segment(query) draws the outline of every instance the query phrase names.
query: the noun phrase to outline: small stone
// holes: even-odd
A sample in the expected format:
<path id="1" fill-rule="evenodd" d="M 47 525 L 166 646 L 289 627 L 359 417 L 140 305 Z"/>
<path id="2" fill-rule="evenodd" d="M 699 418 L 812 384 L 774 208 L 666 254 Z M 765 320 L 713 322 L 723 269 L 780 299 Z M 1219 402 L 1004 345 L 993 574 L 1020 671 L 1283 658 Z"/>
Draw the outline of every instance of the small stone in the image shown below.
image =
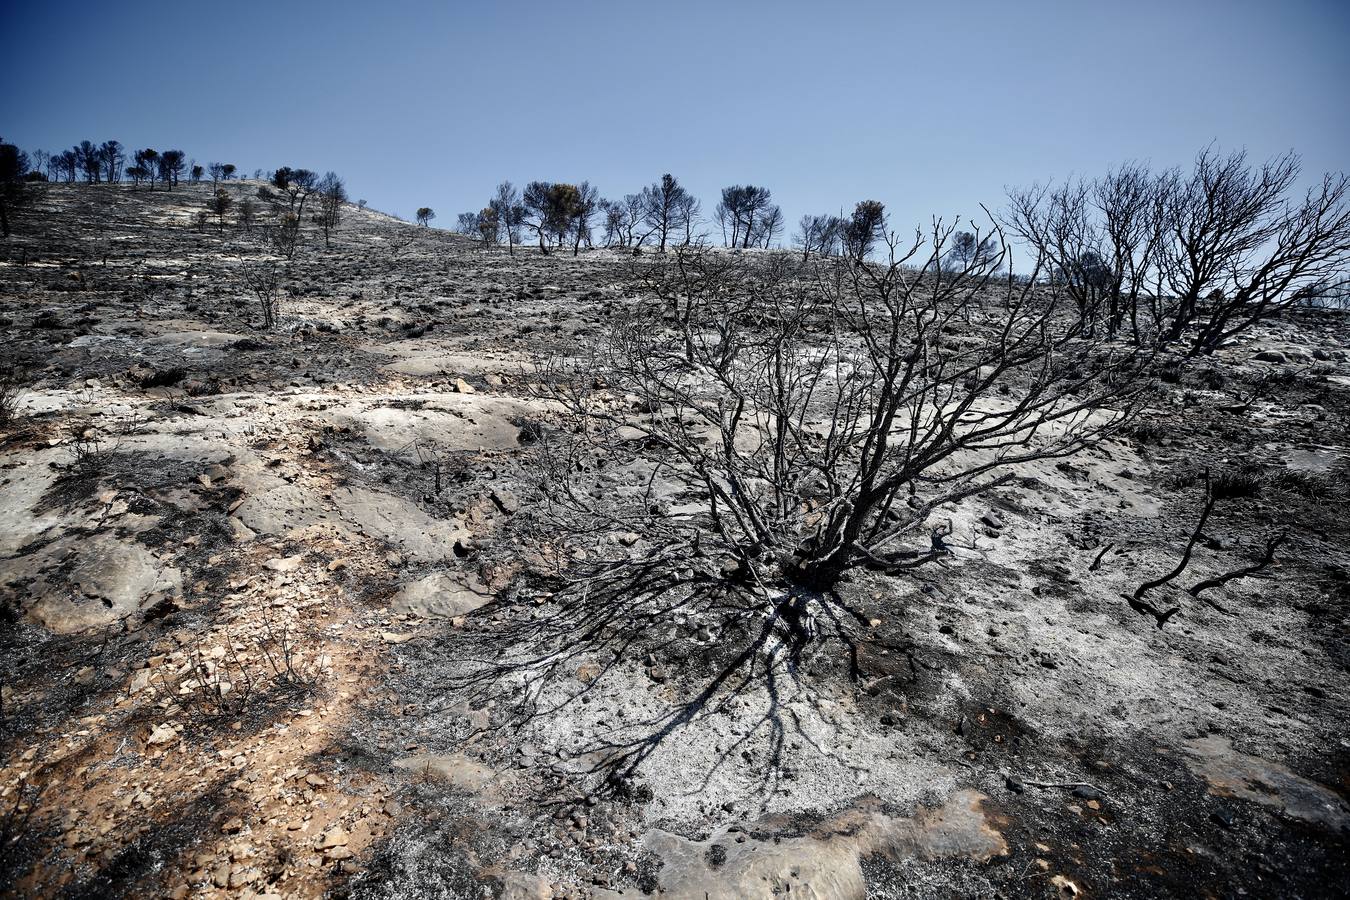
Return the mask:
<path id="1" fill-rule="evenodd" d="M 508 514 L 514 514 L 520 509 L 520 501 L 514 493 L 501 489 L 494 489 L 490 496 L 494 503 L 504 512 Z"/>
<path id="2" fill-rule="evenodd" d="M 1072 790 L 1072 795 L 1078 798 L 1091 801 L 1100 801 L 1105 799 L 1105 795 L 1101 791 L 1094 787 L 1087 785 L 1078 785 Z"/>
<path id="3" fill-rule="evenodd" d="M 161 745 L 170 743 L 178 739 L 178 733 L 170 724 L 161 724 L 154 728 L 147 742 L 152 745 Z"/>
<path id="4" fill-rule="evenodd" d="M 1005 784 L 1008 789 L 1014 793 L 1020 794 L 1025 792 L 1026 787 L 1023 781 L 1016 775 L 1009 774 L 1005 778 Z"/>
<path id="5" fill-rule="evenodd" d="M 457 378 L 454 383 L 454 388 L 456 392 L 464 394 L 471 394 L 475 393 L 475 389 L 466 381 L 462 378 Z"/>
<path id="6" fill-rule="evenodd" d="M 254 540 L 257 534 L 250 529 L 238 518 L 234 516 L 230 516 L 228 520 L 232 530 L 233 538 L 237 543 L 245 543 Z"/>
<path id="7" fill-rule="evenodd" d="M 345 846 L 348 841 L 348 834 L 339 826 L 334 826 L 321 836 L 317 844 L 318 849 L 325 850 L 332 848 Z"/>
<path id="8" fill-rule="evenodd" d="M 298 554 L 293 556 L 282 558 L 274 558 L 265 563 L 265 567 L 272 571 L 284 573 L 294 572 L 299 569 L 303 559 L 303 554 Z"/>
<path id="9" fill-rule="evenodd" d="M 259 871 L 251 867 L 235 866 L 230 871 L 228 882 L 229 887 L 234 888 L 242 887 L 256 881 L 260 875 Z"/>
<path id="10" fill-rule="evenodd" d="M 222 833 L 229 834 L 239 833 L 243 828 L 243 823 L 241 818 L 237 817 L 233 817 L 225 822 L 222 827 Z"/>

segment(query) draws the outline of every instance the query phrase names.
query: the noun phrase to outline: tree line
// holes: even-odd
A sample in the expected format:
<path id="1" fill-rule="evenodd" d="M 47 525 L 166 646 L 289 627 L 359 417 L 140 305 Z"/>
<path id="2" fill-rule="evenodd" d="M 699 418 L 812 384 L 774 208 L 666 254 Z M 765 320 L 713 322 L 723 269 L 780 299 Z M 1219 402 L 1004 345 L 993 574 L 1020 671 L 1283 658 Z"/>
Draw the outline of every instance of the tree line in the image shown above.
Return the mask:
<path id="1" fill-rule="evenodd" d="M 1345 174 L 1328 174 L 1301 194 L 1295 190 L 1301 171 L 1301 159 L 1291 152 L 1257 164 L 1241 151 L 1222 155 L 1211 147 L 1200 151 L 1192 168 L 1156 172 L 1139 163 L 1127 163 L 1101 176 L 1009 190 L 1005 209 L 990 217 L 989 228 L 954 232 L 939 263 L 940 269 L 1006 261 L 999 249 L 1005 234 L 1016 240 L 1030 261 L 1026 278 L 1054 282 L 1072 299 L 1081 333 L 1156 345 L 1182 345 L 1192 354 L 1207 354 L 1248 326 L 1295 304 L 1343 303 L 1350 280 L 1350 183 Z M 510 254 L 529 240 L 543 253 L 601 246 L 639 252 L 648 245 L 659 252 L 706 242 L 710 224 L 728 249 L 772 248 L 783 238 L 784 217 L 769 188 L 751 184 L 724 187 L 708 222 L 699 201 L 670 173 L 619 200 L 605 199 L 591 183 L 531 181 L 522 190 L 504 180 L 481 210 L 459 214 L 455 228 L 488 246 L 505 245 Z M 84 142 L 58 154 L 35 152 L 34 161 L 12 144 L 0 146 L 0 223 L 8 234 L 8 210 L 22 181 L 53 179 L 160 184 L 171 190 L 180 179 L 228 181 L 238 172 L 232 164 L 197 165 L 180 150 L 137 150 L 128 158 L 119 141 Z M 863 199 L 850 214 L 803 215 L 791 242 L 804 256 L 866 258 L 880 240 L 894 241 L 883 203 Z M 278 233 L 297 236 L 306 200 L 323 179 L 310 171 L 281 169 L 267 175 L 287 198 Z M 223 228 L 225 205 L 234 201 L 217 193 L 211 211 Z M 417 211 L 417 223 L 428 226 L 436 212 L 426 206 Z"/>
<path id="2" fill-rule="evenodd" d="M 1140 163 L 1127 163 L 1102 176 L 1009 190 L 1006 207 L 983 229 L 953 231 L 936 266 L 942 271 L 1005 263 L 1004 235 L 1017 241 L 1031 263 L 1025 278 L 1054 282 L 1072 299 L 1080 332 L 1145 345 L 1181 345 L 1192 355 L 1207 354 L 1250 325 L 1293 305 L 1343 305 L 1350 285 L 1350 182 L 1345 174 L 1328 174 L 1300 195 L 1295 189 L 1302 163 L 1293 152 L 1256 164 L 1242 150 L 1224 155 L 1209 147 L 1199 153 L 1192 168 L 1154 172 Z M 543 252 L 594 245 L 638 251 L 649 244 L 660 253 L 706 240 L 699 202 L 669 173 L 650 185 L 619 200 L 602 199 L 592 185 L 531 181 L 522 192 L 503 181 L 482 211 L 459 214 L 456 229 L 490 246 L 504 244 L 512 254 L 528 234 Z M 882 202 L 864 199 L 847 215 L 805 215 L 791 240 L 803 256 L 867 258 L 879 241 L 894 240 Z M 767 187 L 735 184 L 723 189 L 710 221 L 728 249 L 773 248 L 783 232 L 783 216 Z"/>
<path id="3" fill-rule="evenodd" d="M 108 140 L 100 143 L 84 140 L 67 150 L 55 151 L 36 150 L 30 155 L 24 154 L 25 164 L 24 180 L 31 182 L 47 181 L 73 183 L 80 181 L 93 184 L 129 181 L 136 185 L 146 184 L 151 190 L 158 183 L 171 190 L 184 178 L 198 184 L 208 176 L 216 183 L 237 177 L 238 169 L 235 164 L 211 162 L 204 166 L 189 158 L 184 151 L 177 149 L 158 150 L 150 148 L 128 151 L 118 140 Z M 259 170 L 254 177 L 262 177 Z"/>
<path id="4" fill-rule="evenodd" d="M 536 242 L 544 255 L 569 247 L 575 256 L 583 246 L 639 251 L 647 245 L 664 254 L 670 246 L 686 247 L 706 241 L 700 203 L 673 175 L 667 173 L 640 191 L 617 200 L 603 199 L 587 181 L 579 184 L 530 181 L 522 192 L 509 181 L 502 182 L 482 210 L 458 214 L 455 231 L 481 240 L 485 247 L 505 244 L 511 254 L 528 239 Z M 866 257 L 887 233 L 887 214 L 880 200 L 859 201 L 850 215 L 803 215 L 791 240 L 807 259 L 812 255 Z M 727 249 L 769 249 L 776 246 L 784 231 L 784 218 L 768 187 L 735 184 L 722 190 L 712 218 Z M 970 232 L 957 232 L 950 252 L 952 265 L 993 256 L 996 244 L 990 234 L 980 238 Z M 418 208 L 415 221 L 426 227 L 436 216 L 433 209 Z"/>
<path id="5" fill-rule="evenodd" d="M 529 233 L 543 254 L 569 246 L 575 256 L 582 246 L 596 245 L 595 227 L 603 228 L 602 246 L 638 250 L 649 241 L 661 253 L 673 245 L 687 246 L 697 239 L 696 229 L 700 221 L 701 204 L 674 176 L 667 174 L 637 193 L 615 200 L 601 198 L 597 189 L 585 180 L 579 184 L 532 181 L 521 192 L 509 180 L 498 185 L 495 193 L 480 211 L 460 213 L 455 230 L 481 239 L 485 245 L 505 243 L 512 254 Z M 782 232 L 782 212 L 769 202 L 771 193 L 763 187 L 739 186 L 725 190 L 716 214 L 726 233 L 728 246 L 768 248 Z M 418 220 L 425 225 L 424 213 L 419 209 Z"/>

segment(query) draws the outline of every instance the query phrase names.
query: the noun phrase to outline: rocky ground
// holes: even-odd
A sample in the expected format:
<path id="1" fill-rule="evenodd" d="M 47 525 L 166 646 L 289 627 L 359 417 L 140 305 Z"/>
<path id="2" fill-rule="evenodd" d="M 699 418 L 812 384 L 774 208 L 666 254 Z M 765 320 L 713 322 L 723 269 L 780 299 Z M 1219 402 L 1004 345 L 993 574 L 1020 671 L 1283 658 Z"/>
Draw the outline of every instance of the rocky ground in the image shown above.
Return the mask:
<path id="1" fill-rule="evenodd" d="M 851 678 L 836 646 L 719 683 L 733 639 L 715 615 L 681 615 L 614 645 L 581 641 L 565 579 L 578 554 L 640 558 L 644 537 L 615 530 L 581 551 L 539 512 L 534 439 L 555 413 L 531 386 L 531 360 L 574 348 L 627 302 L 621 286 L 632 260 L 616 253 L 484 252 L 466 240 L 351 207 L 329 250 L 309 233 L 285 281 L 282 328 L 264 332 L 236 268 L 252 251 L 233 227 L 195 224 L 209 190 L 51 185 L 31 200 L 0 260 L 4 354 L 24 372 L 18 417 L 0 439 L 0 702 L 0 890 L 16 896 L 689 897 L 1342 896 L 1350 877 L 1350 711 L 1350 523 L 1350 315 L 1307 311 L 1264 326 L 1207 361 L 1163 369 L 1157 397 L 1129 434 L 1069 460 L 1028 465 L 1013 483 L 950 512 L 968 548 L 903 580 L 859 572 L 841 590 L 870 629 Z M 1183 608 L 1161 631 L 1121 596 L 1175 564 L 1199 514 L 1199 473 L 1208 468 L 1222 495 L 1189 569 L 1168 596 Z M 1277 532 L 1288 531 L 1274 567 L 1192 598 L 1177 588 L 1252 563 Z M 531 681 L 530 655 L 571 647 L 545 681 Z M 681 578 L 715 581 L 719 560 L 690 558 Z"/>

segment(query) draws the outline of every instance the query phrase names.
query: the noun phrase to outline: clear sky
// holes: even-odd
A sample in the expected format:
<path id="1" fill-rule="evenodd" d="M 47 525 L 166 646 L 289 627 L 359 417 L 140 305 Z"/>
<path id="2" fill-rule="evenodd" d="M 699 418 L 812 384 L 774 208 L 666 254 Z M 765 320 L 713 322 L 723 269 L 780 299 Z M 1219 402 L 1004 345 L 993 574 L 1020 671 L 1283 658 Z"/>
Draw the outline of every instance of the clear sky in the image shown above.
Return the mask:
<path id="1" fill-rule="evenodd" d="M 118 139 L 129 147 L 181 148 L 198 161 L 234 162 L 244 171 L 286 165 L 339 172 L 355 198 L 406 217 L 428 204 L 448 227 L 457 212 L 481 208 L 498 180 L 592 181 L 605 196 L 618 197 L 672 171 L 712 209 L 721 186 L 747 182 L 769 186 L 791 224 L 804 212 L 835 212 L 864 197 L 885 201 L 894 227 L 911 227 L 935 213 L 968 215 L 1001 203 L 1005 186 L 1102 170 L 1125 159 L 1144 159 L 1162 167 L 1186 163 L 1209 141 L 1261 157 L 1295 148 L 1313 173 L 1350 168 L 1350 0 L 1187 0 L 888 2 L 586 2 L 343 2 L 339 0 L 95 3 L 6 2 L 3 14 L 8 88 L 0 101 L 0 135 L 26 149 L 60 150 L 82 140 Z"/>

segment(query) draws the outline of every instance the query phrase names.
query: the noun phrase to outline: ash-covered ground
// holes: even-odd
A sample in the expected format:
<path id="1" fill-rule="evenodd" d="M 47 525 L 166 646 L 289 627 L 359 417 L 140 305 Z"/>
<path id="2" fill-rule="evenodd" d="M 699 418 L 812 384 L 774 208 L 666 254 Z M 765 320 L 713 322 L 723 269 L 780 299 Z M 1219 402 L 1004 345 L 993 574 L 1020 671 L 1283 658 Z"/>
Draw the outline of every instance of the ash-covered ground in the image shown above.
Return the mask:
<path id="1" fill-rule="evenodd" d="M 557 425 L 558 408 L 537 389 L 536 361 L 573 353 L 634 301 L 629 272 L 647 262 L 613 251 L 515 254 L 350 207 L 329 248 L 308 230 L 283 284 L 281 327 L 265 332 L 237 269 L 251 252 L 233 225 L 196 224 L 210 187 L 38 186 L 0 260 L 4 353 L 24 374 L 18 415 L 0 442 L 0 641 L 5 657 L 0 734 L 0 889 L 15 896 L 686 897 L 1335 897 L 1350 885 L 1350 630 L 1350 352 L 1350 314 L 1294 311 L 1196 362 L 1160 361 L 1148 408 L 1126 431 L 1074 457 L 1025 464 L 1009 483 L 943 512 L 960 540 L 943 559 L 899 577 L 858 570 L 839 587 L 841 602 L 864 628 L 850 655 L 837 642 L 740 659 L 744 622 L 712 605 L 632 618 L 626 602 L 656 580 L 717 591 L 726 561 L 692 552 L 657 571 L 637 563 L 662 550 L 632 531 L 570 533 L 542 502 L 539 436 Z M 1160 629 L 1125 598 L 1176 564 L 1195 528 L 1205 470 L 1222 490 L 1183 577 L 1158 592 L 1181 609 Z M 598 607 L 569 580 L 585 560 L 635 560 Z M 1274 564 L 1191 597 L 1183 588 L 1258 562 L 1269 539 L 1284 532 Z M 634 472 L 600 462 L 598 482 L 625 491 Z M 228 183 L 241 199 L 258 185 Z"/>

